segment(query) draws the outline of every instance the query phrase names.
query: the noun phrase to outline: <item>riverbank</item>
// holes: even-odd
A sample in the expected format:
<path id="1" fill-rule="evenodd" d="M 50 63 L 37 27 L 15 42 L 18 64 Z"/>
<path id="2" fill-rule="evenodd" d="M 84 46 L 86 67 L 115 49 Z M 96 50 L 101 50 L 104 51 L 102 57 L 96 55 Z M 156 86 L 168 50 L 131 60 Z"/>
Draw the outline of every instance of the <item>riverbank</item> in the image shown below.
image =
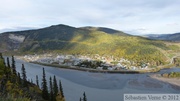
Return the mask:
<path id="1" fill-rule="evenodd" d="M 180 78 L 166 78 L 161 76 L 161 74 L 153 74 L 155 75 L 150 75 L 151 78 L 161 81 L 168 83 L 173 85 L 178 86 L 180 87 Z"/>
<path id="2" fill-rule="evenodd" d="M 58 67 L 57 68 L 69 69 L 83 71 L 91 72 L 104 73 L 120 73 L 124 74 L 122 73 L 127 74 L 134 74 L 141 73 L 139 71 L 135 71 L 123 70 L 99 70 L 87 68 L 83 68 L 75 66 L 70 66 L 55 64 L 49 64 L 34 62 L 29 62 L 32 63 L 46 66 Z"/>
<path id="3" fill-rule="evenodd" d="M 174 64 L 170 64 L 162 65 L 157 67 L 151 68 L 142 69 L 132 70 L 123 69 L 117 70 L 104 70 L 94 69 L 82 67 L 74 66 L 63 65 L 57 64 L 39 63 L 41 62 L 32 62 L 25 59 L 20 56 L 16 56 L 16 58 L 24 61 L 36 64 L 47 66 L 62 68 L 66 69 L 70 69 L 82 71 L 94 72 L 103 73 L 118 73 L 131 74 L 146 73 L 153 73 L 158 72 L 163 69 L 170 68 L 174 67 L 175 66 Z"/>
<path id="4" fill-rule="evenodd" d="M 81 58 L 70 55 L 64 56 L 63 54 L 61 57 L 61 55 L 55 58 L 50 54 L 46 54 L 46 56 L 42 55 L 43 56 L 39 55 L 28 56 L 28 55 L 23 57 L 21 56 L 16 56 L 17 59 L 25 60 L 24 61 L 33 63 L 41 65 L 56 67 L 68 69 L 78 70 L 83 71 L 93 72 L 108 73 L 132 73 L 130 74 L 137 73 L 151 73 L 158 72 L 163 69 L 167 68 L 171 68 L 176 66 L 175 65 L 171 63 L 164 65 L 157 66 L 153 67 L 150 65 L 151 66 L 136 67 L 132 67 L 134 66 L 129 67 L 125 65 L 125 66 L 120 63 L 117 65 L 115 65 L 107 63 L 103 63 L 103 66 L 105 66 L 105 68 L 101 67 L 101 65 L 98 64 L 97 61 L 92 61 L 88 63 L 89 64 L 87 67 L 87 63 L 82 64 L 83 62 L 81 61 L 84 61 L 89 58 L 87 57 L 81 57 Z M 99 68 L 93 69 L 95 68 L 85 68 L 88 67 L 92 67 L 92 62 Z M 79 66 L 73 66 L 78 64 L 81 63 L 81 65 Z M 128 61 L 124 59 L 124 60 L 122 59 L 122 61 Z M 100 67 L 98 67 L 99 65 Z M 67 58 L 69 59 L 66 59 Z M 70 59 L 71 58 L 73 59 Z"/>
<path id="5" fill-rule="evenodd" d="M 76 70 L 83 71 L 91 72 L 104 73 L 115 73 L 130 74 L 138 74 L 143 73 L 141 74 L 146 73 L 153 73 L 158 72 L 162 69 L 165 69 L 163 68 L 155 68 L 147 70 L 138 70 L 134 71 L 130 70 L 99 70 L 95 69 L 85 68 L 83 66 L 83 68 L 75 66 L 70 66 L 55 64 L 50 64 L 35 62 L 29 62 L 32 63 L 41 65 L 54 67 L 68 69 Z M 172 64 L 171 66 L 167 66 L 164 68 L 171 68 Z"/>

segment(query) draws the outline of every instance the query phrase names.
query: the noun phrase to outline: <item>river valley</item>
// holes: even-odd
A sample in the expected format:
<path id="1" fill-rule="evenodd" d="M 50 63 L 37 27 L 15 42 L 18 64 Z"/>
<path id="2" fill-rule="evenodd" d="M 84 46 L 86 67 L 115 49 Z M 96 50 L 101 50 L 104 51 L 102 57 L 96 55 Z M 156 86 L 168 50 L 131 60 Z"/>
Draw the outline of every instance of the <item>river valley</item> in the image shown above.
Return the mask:
<path id="1" fill-rule="evenodd" d="M 61 80 L 63 87 L 64 93 L 66 100 L 67 101 L 79 101 L 79 98 L 82 97 L 84 91 L 86 92 L 87 100 L 90 101 L 123 101 L 123 94 L 142 94 L 155 93 L 159 94 L 166 93 L 180 93 L 180 87 L 175 87 L 167 83 L 153 79 L 148 75 L 154 74 L 158 74 L 156 73 L 135 74 L 119 74 L 99 73 L 95 73 L 83 71 L 72 70 L 59 68 L 51 67 L 43 66 L 36 64 L 29 63 L 22 60 L 16 59 L 16 65 L 17 71 L 21 73 L 21 65 L 24 64 L 26 69 L 28 79 L 32 79 L 34 83 L 36 79 L 35 78 L 37 74 L 39 77 L 39 84 L 41 84 L 42 76 L 42 68 L 44 67 L 46 72 L 46 78 L 48 83 L 49 81 L 49 77 L 55 75 L 57 79 L 57 80 Z M 169 69 L 164 69 L 157 73 L 166 73 L 174 71 L 179 71 L 180 73 L 180 68 L 173 68 Z"/>

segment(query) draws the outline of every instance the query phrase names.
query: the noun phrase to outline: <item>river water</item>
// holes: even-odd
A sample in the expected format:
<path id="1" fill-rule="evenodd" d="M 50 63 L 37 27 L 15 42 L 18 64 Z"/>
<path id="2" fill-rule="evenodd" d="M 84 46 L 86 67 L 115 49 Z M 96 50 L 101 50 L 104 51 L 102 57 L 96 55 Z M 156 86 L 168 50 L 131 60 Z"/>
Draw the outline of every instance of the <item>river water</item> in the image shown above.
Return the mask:
<path id="1" fill-rule="evenodd" d="M 26 74 L 28 78 L 28 79 L 32 79 L 35 83 L 36 79 L 36 75 L 38 75 L 40 82 L 42 79 L 42 68 L 44 67 L 45 68 L 47 81 L 49 82 L 49 77 L 55 75 L 57 79 L 57 80 L 61 80 L 63 87 L 64 94 L 66 99 L 66 101 L 79 101 L 80 97 L 82 98 L 83 92 L 85 92 L 87 97 L 87 101 L 123 101 L 123 94 L 139 94 L 158 93 L 156 94 L 165 93 L 180 93 L 180 90 L 176 89 L 175 89 L 170 85 L 166 83 L 153 79 L 149 77 L 149 74 L 154 74 L 156 73 L 138 74 L 119 74 L 99 73 L 94 73 L 82 71 L 72 70 L 59 68 L 43 66 L 35 64 L 30 63 L 17 59 L 16 60 L 16 65 L 17 71 L 21 73 L 21 65 L 24 64 L 26 69 Z M 180 73 L 180 68 L 172 68 L 170 69 L 165 69 L 160 71 L 160 73 L 170 72 L 175 71 L 179 71 Z M 41 84 L 41 82 L 38 83 Z"/>

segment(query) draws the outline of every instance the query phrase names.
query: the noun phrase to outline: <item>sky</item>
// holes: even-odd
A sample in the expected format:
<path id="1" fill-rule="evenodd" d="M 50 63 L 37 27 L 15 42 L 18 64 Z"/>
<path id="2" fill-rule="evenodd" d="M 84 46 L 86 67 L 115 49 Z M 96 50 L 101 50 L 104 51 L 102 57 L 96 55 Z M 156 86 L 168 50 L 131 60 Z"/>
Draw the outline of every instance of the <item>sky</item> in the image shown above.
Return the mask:
<path id="1" fill-rule="evenodd" d="M 130 34 L 142 35 L 143 34 L 168 34 L 173 33 L 180 32 L 180 0 L 0 0 L 0 33 L 8 31 L 14 31 L 47 27 L 52 25 L 63 24 L 76 27 L 90 26 L 101 27 L 106 27 L 115 29 L 126 32 Z"/>

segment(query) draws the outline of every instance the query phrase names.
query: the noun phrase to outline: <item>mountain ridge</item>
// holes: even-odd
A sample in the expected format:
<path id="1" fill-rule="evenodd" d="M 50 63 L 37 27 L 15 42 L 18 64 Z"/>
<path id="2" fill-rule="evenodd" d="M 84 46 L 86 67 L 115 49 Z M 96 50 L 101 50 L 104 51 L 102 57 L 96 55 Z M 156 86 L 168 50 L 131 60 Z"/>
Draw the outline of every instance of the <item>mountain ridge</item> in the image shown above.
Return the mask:
<path id="1" fill-rule="evenodd" d="M 79 28 L 85 29 L 97 31 L 101 31 L 106 33 L 113 34 L 126 35 L 130 35 L 121 31 L 110 28 L 102 27 L 97 27 L 87 26 L 85 27 L 81 27 Z"/>
<path id="2" fill-rule="evenodd" d="M 180 31 L 179 33 L 169 34 L 151 34 L 145 35 L 143 36 L 151 39 L 162 40 L 169 41 L 180 42 Z"/>

